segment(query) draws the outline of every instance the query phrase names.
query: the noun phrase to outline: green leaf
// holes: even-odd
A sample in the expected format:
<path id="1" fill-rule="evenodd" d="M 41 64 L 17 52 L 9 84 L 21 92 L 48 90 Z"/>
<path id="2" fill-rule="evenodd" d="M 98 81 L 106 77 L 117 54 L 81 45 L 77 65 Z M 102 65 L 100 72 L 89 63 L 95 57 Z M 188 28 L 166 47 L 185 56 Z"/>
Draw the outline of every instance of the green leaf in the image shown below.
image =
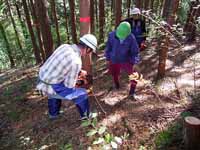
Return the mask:
<path id="1" fill-rule="evenodd" d="M 106 130 L 107 128 L 104 126 L 100 127 L 100 129 L 98 131 L 99 134 L 103 134 Z"/>
<path id="2" fill-rule="evenodd" d="M 91 121 L 93 122 L 91 123 L 93 127 L 96 127 L 97 123 L 97 118 L 95 118 Z"/>
<path id="3" fill-rule="evenodd" d="M 118 147 L 116 142 L 111 141 L 111 144 L 112 148 L 117 149 L 117 147 Z"/>
<path id="4" fill-rule="evenodd" d="M 91 123 L 89 120 L 85 120 L 83 121 L 82 121 L 81 125 L 82 127 L 86 127 L 92 124 Z"/>
<path id="5" fill-rule="evenodd" d="M 97 130 L 93 130 L 95 129 L 91 130 L 85 135 L 88 136 L 92 136 L 96 134 L 97 132 Z"/>
<path id="6" fill-rule="evenodd" d="M 109 143 L 112 141 L 112 138 L 110 134 L 108 132 L 105 136 L 105 140 L 108 144 Z"/>
<path id="7" fill-rule="evenodd" d="M 104 141 L 104 139 L 103 138 L 99 138 L 92 143 L 95 145 L 105 142 Z"/>

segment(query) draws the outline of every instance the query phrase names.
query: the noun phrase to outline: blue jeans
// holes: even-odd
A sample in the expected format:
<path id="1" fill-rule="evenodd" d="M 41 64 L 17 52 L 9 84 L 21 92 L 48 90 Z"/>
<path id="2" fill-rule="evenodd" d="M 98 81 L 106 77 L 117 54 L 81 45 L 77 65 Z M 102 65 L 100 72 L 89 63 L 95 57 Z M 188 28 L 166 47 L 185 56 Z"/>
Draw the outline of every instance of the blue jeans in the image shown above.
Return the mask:
<path id="1" fill-rule="evenodd" d="M 51 95 L 48 99 L 48 103 L 49 113 L 51 116 L 57 116 L 59 113 L 61 105 L 61 100 L 71 100 L 75 103 L 77 107 L 81 117 L 84 117 L 85 115 L 89 115 L 90 110 L 89 109 L 88 95 L 87 94 L 86 89 L 82 88 L 69 88 L 65 87 L 63 83 L 58 83 L 60 84 L 56 84 L 52 85 L 52 87 L 57 94 L 61 98 L 51 98 Z"/>

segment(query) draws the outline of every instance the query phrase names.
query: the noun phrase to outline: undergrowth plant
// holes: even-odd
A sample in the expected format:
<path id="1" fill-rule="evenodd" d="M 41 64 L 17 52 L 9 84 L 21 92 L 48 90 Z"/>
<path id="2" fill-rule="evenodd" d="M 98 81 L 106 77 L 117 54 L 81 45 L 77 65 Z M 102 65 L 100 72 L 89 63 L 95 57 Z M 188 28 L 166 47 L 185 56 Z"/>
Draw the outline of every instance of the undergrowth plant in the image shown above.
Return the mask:
<path id="1" fill-rule="evenodd" d="M 124 135 L 120 137 L 116 136 L 109 132 L 106 126 L 102 125 L 98 125 L 97 122 L 98 122 L 97 117 L 97 113 L 93 113 L 91 119 L 87 120 L 84 120 L 81 125 L 83 127 L 88 127 L 89 131 L 85 135 L 92 139 L 91 147 L 90 145 L 88 148 L 88 150 L 92 150 L 93 147 L 105 150 L 116 149 L 121 145 L 124 140 L 128 138 L 128 134 L 124 134 Z"/>

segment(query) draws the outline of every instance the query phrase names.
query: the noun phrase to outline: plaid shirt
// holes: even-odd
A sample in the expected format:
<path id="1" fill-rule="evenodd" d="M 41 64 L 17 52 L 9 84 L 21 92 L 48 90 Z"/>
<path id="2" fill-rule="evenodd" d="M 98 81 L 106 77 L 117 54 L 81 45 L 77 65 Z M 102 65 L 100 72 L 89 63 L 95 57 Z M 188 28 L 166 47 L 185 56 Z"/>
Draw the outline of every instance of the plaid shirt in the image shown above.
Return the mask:
<path id="1" fill-rule="evenodd" d="M 39 71 L 39 76 L 40 82 L 37 86 L 37 89 L 41 91 L 45 94 L 56 94 L 51 85 L 53 84 L 57 84 L 63 82 L 66 87 L 70 88 L 74 88 L 78 77 L 78 73 L 80 72 L 82 65 L 80 50 L 75 44 L 73 45 L 63 44 L 54 51 L 54 52 L 47 60 L 42 66 Z"/>

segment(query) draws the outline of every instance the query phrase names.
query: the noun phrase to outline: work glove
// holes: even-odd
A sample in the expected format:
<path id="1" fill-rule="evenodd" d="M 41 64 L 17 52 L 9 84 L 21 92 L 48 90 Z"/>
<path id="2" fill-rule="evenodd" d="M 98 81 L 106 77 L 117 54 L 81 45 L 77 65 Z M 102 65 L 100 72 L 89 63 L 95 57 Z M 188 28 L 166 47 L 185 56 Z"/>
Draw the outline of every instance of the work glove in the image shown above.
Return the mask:
<path id="1" fill-rule="evenodd" d="M 89 88 L 90 86 L 90 84 L 91 86 L 93 82 L 93 78 L 91 74 L 90 76 L 85 70 L 81 70 L 79 73 L 78 78 L 76 83 L 76 87 L 83 88 Z"/>

